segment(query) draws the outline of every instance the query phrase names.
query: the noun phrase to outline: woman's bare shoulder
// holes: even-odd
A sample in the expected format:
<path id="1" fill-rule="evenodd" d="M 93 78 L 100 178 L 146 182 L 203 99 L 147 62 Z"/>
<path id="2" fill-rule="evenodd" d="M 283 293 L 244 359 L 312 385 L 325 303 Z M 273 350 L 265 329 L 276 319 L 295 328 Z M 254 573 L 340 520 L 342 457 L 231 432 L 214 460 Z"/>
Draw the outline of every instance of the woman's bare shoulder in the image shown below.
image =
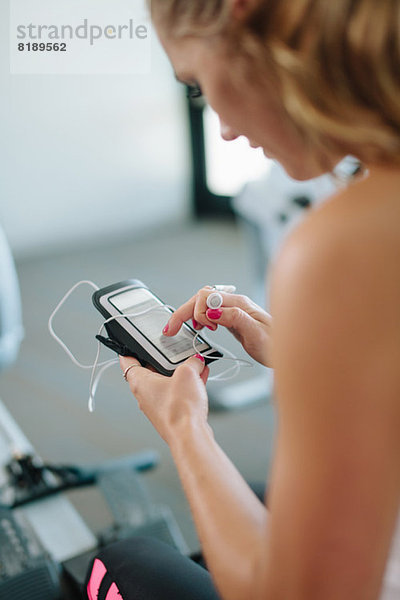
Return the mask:
<path id="1" fill-rule="evenodd" d="M 370 386 L 375 386 L 374 393 L 379 396 L 387 384 L 388 399 L 398 397 L 400 390 L 400 378 L 398 366 L 400 362 L 400 186 L 397 199 L 395 185 L 386 185 L 384 179 L 369 179 L 353 186 L 337 195 L 316 211 L 290 236 L 274 266 L 271 290 L 277 347 L 282 339 L 286 346 L 300 347 L 310 362 L 324 357 L 325 362 L 336 360 L 339 354 L 343 365 L 351 365 L 351 381 L 362 381 L 368 364 L 371 373 L 380 374 L 371 378 Z"/>
<path id="2" fill-rule="evenodd" d="M 387 289 L 391 288 L 391 293 L 397 291 L 400 295 L 400 278 L 399 274 L 400 256 L 400 171 L 390 171 L 380 170 L 369 177 L 342 190 L 312 212 L 309 216 L 292 234 L 283 248 L 277 262 L 280 269 L 284 266 L 296 268 L 303 267 L 311 276 L 315 269 L 318 277 L 325 276 L 330 277 L 338 268 L 341 277 L 354 277 L 363 273 L 380 283 L 387 278 Z"/>

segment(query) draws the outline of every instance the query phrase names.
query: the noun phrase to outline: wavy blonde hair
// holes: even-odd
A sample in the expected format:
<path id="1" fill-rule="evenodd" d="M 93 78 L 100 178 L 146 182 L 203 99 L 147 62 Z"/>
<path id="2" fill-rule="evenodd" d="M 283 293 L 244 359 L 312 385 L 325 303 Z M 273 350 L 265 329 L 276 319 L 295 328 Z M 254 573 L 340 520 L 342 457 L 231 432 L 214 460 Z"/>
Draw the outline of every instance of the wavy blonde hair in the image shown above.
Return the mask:
<path id="1" fill-rule="evenodd" d="M 232 3 L 228 0 L 151 0 L 151 13 L 156 22 L 166 30 L 169 38 L 220 36 L 237 58 L 241 55 L 248 78 L 249 69 L 261 84 L 264 76 L 274 74 L 277 79 L 283 104 L 289 117 L 313 150 L 318 153 L 327 150 L 342 154 L 354 154 L 366 163 L 400 164 L 400 0 L 255 0 L 245 18 L 240 20 L 232 16 Z"/>

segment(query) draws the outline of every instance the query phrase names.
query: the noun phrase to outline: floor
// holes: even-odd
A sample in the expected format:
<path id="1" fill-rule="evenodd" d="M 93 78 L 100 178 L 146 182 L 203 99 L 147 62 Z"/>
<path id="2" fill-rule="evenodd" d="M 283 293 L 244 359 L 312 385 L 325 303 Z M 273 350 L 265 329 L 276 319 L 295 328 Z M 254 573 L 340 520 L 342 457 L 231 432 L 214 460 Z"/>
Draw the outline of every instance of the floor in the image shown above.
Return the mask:
<path id="1" fill-rule="evenodd" d="M 65 292 L 77 281 L 89 279 L 102 287 L 127 278 L 139 278 L 168 303 L 177 306 L 187 299 L 202 285 L 216 283 L 235 283 L 239 292 L 250 295 L 255 286 L 252 261 L 243 232 L 233 222 L 203 221 L 157 231 L 143 238 L 139 236 L 110 245 L 103 241 L 96 247 L 72 248 L 62 253 L 25 259 L 17 264 L 23 301 L 25 336 L 17 364 L 0 377 L 0 396 L 44 460 L 55 463 L 80 464 L 99 462 L 146 449 L 156 449 L 162 460 L 157 468 L 143 476 L 153 500 L 170 506 L 191 551 L 198 550 L 198 541 L 176 471 L 167 447 L 139 410 L 117 368 L 109 370 L 102 379 L 97 396 L 96 412 L 90 415 L 87 408 L 89 372 L 77 369 L 49 335 L 46 324 L 50 314 Z M 210 411 L 210 421 L 218 441 L 247 480 L 266 480 L 274 432 L 273 406 L 266 395 L 263 401 L 230 411 Z M 101 317 L 92 306 L 90 287 L 81 287 L 67 302 L 55 321 L 57 331 L 78 357 L 89 365 L 93 362 L 95 350 L 94 336 L 101 322 Z M 97 533 L 110 524 L 110 515 L 99 492 L 94 488 L 70 492 L 69 496 L 91 528 Z M 240 356 L 244 355 L 236 341 L 226 332 L 219 332 L 212 338 Z M 260 375 L 260 368 L 241 372 L 239 381 L 249 381 Z M 109 357 L 109 351 L 104 349 L 104 356 Z"/>

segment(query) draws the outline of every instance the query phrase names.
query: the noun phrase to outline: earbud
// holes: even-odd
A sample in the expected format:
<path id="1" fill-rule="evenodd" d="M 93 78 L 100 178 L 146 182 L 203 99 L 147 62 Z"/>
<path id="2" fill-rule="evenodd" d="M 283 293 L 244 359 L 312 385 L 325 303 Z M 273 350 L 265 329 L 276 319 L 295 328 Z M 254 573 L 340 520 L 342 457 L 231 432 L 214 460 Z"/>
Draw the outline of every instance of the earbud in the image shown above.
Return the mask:
<path id="1" fill-rule="evenodd" d="M 223 303 L 223 297 L 219 292 L 231 293 L 235 293 L 237 287 L 233 285 L 217 284 L 219 285 L 213 285 L 211 289 L 217 290 L 210 293 L 207 299 L 206 303 L 209 309 L 217 309 L 221 307 Z"/>
<path id="2" fill-rule="evenodd" d="M 221 307 L 223 303 L 223 298 L 221 294 L 217 292 L 212 292 L 207 298 L 206 302 L 207 306 L 211 309 L 217 309 Z"/>

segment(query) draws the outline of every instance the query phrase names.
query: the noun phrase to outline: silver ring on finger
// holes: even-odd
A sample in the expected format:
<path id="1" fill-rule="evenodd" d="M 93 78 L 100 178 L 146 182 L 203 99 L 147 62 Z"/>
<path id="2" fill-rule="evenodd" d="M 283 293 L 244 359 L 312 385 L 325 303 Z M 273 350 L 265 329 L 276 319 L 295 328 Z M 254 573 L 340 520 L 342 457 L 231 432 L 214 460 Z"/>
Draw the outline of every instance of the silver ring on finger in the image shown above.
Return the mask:
<path id="1" fill-rule="evenodd" d="M 123 373 L 123 377 L 126 382 L 128 382 L 128 374 L 131 369 L 136 367 L 140 367 L 140 365 L 136 364 L 132 364 L 126 368 Z"/>

